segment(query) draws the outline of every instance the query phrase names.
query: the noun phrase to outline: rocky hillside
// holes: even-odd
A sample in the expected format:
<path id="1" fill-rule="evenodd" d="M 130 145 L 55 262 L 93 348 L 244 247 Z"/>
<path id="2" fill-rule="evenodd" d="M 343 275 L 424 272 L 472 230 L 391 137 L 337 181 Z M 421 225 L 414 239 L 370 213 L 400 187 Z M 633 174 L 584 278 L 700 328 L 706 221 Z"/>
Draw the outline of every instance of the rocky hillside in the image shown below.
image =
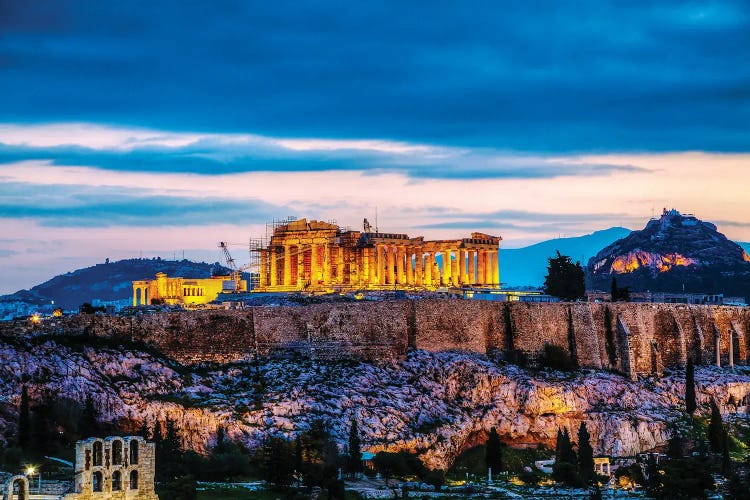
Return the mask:
<path id="1" fill-rule="evenodd" d="M 156 259 L 127 259 L 114 262 L 105 262 L 57 276 L 28 290 L 22 290 L 10 295 L 0 296 L 0 302 L 23 302 L 35 305 L 45 305 L 54 300 L 55 305 L 64 309 L 76 309 L 80 304 L 97 299 L 107 301 L 128 299 L 132 297 L 132 280 L 153 279 L 156 273 L 163 272 L 169 275 L 196 278 L 206 278 L 214 274 L 228 274 L 229 270 L 217 263 L 211 264 L 186 260 L 172 261 Z"/>
<path id="2" fill-rule="evenodd" d="M 12 429 L 23 380 L 29 380 L 31 398 L 43 397 L 83 399 L 91 393 L 103 419 L 136 427 L 145 419 L 150 423 L 169 417 L 176 420 L 186 446 L 200 450 L 212 441 L 219 426 L 227 427 L 229 435 L 255 448 L 268 433 L 291 436 L 315 418 L 327 419 L 339 444 L 345 444 L 351 419 L 357 417 L 365 449 L 413 450 L 429 467 L 446 469 L 461 451 L 484 440 L 490 427 L 495 425 L 504 440 L 514 445 L 553 444 L 558 426 L 576 427 L 586 420 L 596 453 L 629 455 L 664 444 L 667 438 L 666 424 L 678 416 L 684 390 L 682 373 L 632 382 L 612 373 L 588 371 L 571 374 L 532 372 L 511 365 L 497 364 L 480 355 L 454 352 L 431 353 L 416 350 L 400 363 L 324 363 L 307 360 L 264 360 L 255 365 L 244 363 L 186 368 L 153 352 L 115 344 L 111 340 L 61 336 L 26 339 L 3 337 L 0 341 L 0 434 Z M 700 366 L 696 374 L 699 402 L 706 413 L 709 397 L 715 397 L 724 412 L 739 411 L 728 402 L 744 398 L 750 391 L 750 373 Z"/>
<path id="3" fill-rule="evenodd" d="M 741 246 L 727 239 L 714 224 L 702 221 L 693 216 L 681 214 L 675 210 L 665 210 L 661 218 L 650 220 L 643 230 L 636 231 L 606 247 L 589 260 L 587 268 L 588 287 L 594 289 L 609 290 L 612 277 L 616 278 L 619 286 L 628 286 L 637 291 L 682 292 L 691 292 L 722 293 L 729 295 L 750 296 L 750 256 Z"/>

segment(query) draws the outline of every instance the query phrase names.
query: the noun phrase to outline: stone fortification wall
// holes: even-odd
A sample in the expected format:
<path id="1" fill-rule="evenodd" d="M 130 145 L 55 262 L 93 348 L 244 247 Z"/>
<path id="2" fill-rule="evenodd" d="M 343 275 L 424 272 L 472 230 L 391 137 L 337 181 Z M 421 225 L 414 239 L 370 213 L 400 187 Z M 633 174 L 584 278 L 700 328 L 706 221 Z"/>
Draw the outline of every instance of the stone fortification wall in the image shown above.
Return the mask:
<path id="1" fill-rule="evenodd" d="M 247 359 L 255 355 L 299 355 L 318 358 L 354 358 L 366 360 L 394 360 L 404 356 L 409 347 L 432 351 L 459 350 L 482 353 L 522 350 L 533 362 L 548 343 L 563 347 L 583 367 L 614 369 L 628 376 L 661 374 L 665 368 L 683 365 L 689 356 L 702 364 L 715 364 L 717 338 L 721 365 L 747 363 L 750 326 L 750 308 L 620 303 L 533 304 L 437 299 L 380 302 L 324 303 L 293 307 L 264 306 L 235 311 L 213 310 L 160 313 L 129 317 L 91 316 L 83 315 L 52 320 L 39 325 L 15 324 L 16 330 L 35 329 L 47 333 L 82 333 L 147 342 L 184 363 L 207 361 L 228 362 Z M 0 332 L 8 333 L 14 324 L 0 324 Z"/>

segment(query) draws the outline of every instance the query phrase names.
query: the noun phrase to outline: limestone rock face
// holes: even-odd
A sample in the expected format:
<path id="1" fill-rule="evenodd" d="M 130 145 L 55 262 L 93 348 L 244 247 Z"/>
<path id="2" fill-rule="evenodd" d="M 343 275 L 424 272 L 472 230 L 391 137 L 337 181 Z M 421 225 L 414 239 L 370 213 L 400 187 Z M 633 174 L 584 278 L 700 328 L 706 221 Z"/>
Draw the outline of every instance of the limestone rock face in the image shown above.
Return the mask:
<path id="1" fill-rule="evenodd" d="M 691 215 L 681 214 L 675 210 L 665 210 L 660 219 L 651 219 L 643 230 L 633 232 L 603 249 L 589 260 L 587 271 L 588 286 L 595 289 L 609 290 L 612 276 L 616 278 L 619 286 L 628 286 L 637 291 L 682 292 L 683 283 L 686 292 L 723 293 L 727 295 L 750 296 L 750 286 L 747 281 L 750 276 L 750 256 L 737 244 L 727 239 L 714 224 L 702 221 Z"/>
<path id="2" fill-rule="evenodd" d="M 151 354 L 116 346 L 82 346 L 60 340 L 0 342 L 0 427 L 13 427 L 23 380 L 27 380 L 31 399 L 55 396 L 84 400 L 86 394 L 92 394 L 101 418 L 137 429 L 144 419 L 150 424 L 170 418 L 175 420 L 185 446 L 201 451 L 210 446 L 220 425 L 226 429 L 229 436 L 255 448 L 269 433 L 291 437 L 319 417 L 326 420 L 339 444 L 345 445 L 352 418 L 358 419 L 364 450 L 414 450 L 428 467 L 446 469 L 461 451 L 485 440 L 490 428 L 496 427 L 503 440 L 512 445 L 553 445 L 558 428 L 566 425 L 573 435 L 582 421 L 586 421 L 596 454 L 631 455 L 666 443 L 668 423 L 678 416 L 682 403 L 684 374 L 678 373 L 632 381 L 611 372 L 584 371 L 573 374 L 531 372 L 512 365 L 496 364 L 483 355 L 469 353 L 412 351 L 403 362 L 379 363 L 265 359 L 256 363 L 187 367 Z M 750 374 L 713 367 L 697 367 L 696 376 L 700 411 L 707 412 L 709 399 L 714 397 L 724 413 L 747 412 L 747 408 L 734 406 L 750 394 Z"/>

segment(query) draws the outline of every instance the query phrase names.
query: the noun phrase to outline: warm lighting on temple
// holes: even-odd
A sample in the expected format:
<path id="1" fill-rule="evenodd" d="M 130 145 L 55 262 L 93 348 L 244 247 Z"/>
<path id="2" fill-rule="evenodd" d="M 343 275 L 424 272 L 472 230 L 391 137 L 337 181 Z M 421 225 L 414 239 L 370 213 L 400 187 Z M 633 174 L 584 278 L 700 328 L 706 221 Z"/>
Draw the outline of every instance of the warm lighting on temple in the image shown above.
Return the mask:
<path id="1" fill-rule="evenodd" d="M 344 229 L 333 223 L 304 219 L 284 221 L 275 225 L 270 241 L 260 243 L 250 249 L 259 256 L 259 286 L 253 291 L 303 291 L 315 293 L 325 293 L 348 290 L 436 290 L 440 288 L 457 288 L 468 286 L 500 288 L 498 251 L 501 238 L 478 232 L 471 233 L 469 238 L 427 241 L 422 237 L 410 237 L 406 234 L 380 232 L 372 227 L 365 218 L 363 231 Z"/>

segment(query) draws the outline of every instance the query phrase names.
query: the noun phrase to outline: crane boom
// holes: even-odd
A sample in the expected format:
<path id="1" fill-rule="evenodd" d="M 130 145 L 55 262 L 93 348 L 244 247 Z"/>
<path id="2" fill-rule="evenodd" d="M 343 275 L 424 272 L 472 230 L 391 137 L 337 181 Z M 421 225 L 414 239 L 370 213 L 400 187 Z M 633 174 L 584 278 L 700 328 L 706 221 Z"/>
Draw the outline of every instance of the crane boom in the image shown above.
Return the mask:
<path id="1" fill-rule="evenodd" d="M 231 278 L 233 282 L 235 294 L 241 292 L 241 274 L 243 269 L 237 267 L 236 263 L 234 259 L 231 255 L 229 251 L 227 242 L 220 242 L 219 246 L 223 253 L 226 262 L 231 271 Z"/>

